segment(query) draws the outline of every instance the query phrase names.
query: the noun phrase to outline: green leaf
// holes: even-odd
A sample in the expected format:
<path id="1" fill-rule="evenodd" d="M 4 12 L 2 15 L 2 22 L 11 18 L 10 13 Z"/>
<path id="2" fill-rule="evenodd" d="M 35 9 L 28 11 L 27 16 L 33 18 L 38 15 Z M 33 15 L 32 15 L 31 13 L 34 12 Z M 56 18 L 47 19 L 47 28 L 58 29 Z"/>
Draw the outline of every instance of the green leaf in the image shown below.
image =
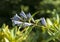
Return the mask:
<path id="1" fill-rule="evenodd" d="M 56 14 L 57 18 L 57 24 L 59 24 L 59 16 L 60 15 Z"/>
<path id="2" fill-rule="evenodd" d="M 47 25 L 52 26 L 53 26 L 53 24 L 49 18 L 47 18 Z"/>

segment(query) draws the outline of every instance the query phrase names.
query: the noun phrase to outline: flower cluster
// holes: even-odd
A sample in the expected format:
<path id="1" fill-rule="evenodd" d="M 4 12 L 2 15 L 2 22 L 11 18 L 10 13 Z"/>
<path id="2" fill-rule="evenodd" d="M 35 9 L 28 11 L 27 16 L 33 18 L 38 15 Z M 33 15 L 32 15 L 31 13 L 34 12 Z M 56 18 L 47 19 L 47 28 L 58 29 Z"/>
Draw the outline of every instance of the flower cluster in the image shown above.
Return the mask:
<path id="1" fill-rule="evenodd" d="M 32 16 L 30 13 L 26 14 L 22 10 L 21 13 L 19 15 L 16 14 L 15 16 L 10 19 L 12 20 L 13 23 L 13 25 L 18 25 L 19 26 L 19 25 L 23 25 L 23 27 L 30 26 L 33 25 L 33 23 L 25 22 L 28 21 L 31 18 L 31 20 L 32 22 L 35 22 L 34 18 Z M 39 21 L 41 21 L 41 22 L 43 25 L 46 25 L 46 22 L 44 17 L 39 19 Z M 20 15 L 20 16 L 19 15 Z M 32 17 L 32 18 L 31 17 Z"/>
<path id="2" fill-rule="evenodd" d="M 23 24 L 24 27 L 29 26 L 34 24 L 26 22 L 27 21 L 32 17 L 30 13 L 26 14 L 22 11 L 21 12 L 19 15 L 21 16 L 16 15 L 18 14 L 14 15 L 15 16 L 11 18 L 11 19 L 13 23 L 13 25 L 18 25 L 18 26 Z M 31 20 L 32 21 L 34 21 L 33 17 Z"/>

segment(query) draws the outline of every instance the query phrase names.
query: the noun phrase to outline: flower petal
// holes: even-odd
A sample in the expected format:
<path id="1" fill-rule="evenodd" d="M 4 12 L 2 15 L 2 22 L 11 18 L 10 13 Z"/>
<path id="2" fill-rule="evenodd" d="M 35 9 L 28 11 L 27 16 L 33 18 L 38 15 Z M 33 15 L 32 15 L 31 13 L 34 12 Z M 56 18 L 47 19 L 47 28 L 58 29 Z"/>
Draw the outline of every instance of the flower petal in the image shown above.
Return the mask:
<path id="1" fill-rule="evenodd" d="M 41 19 L 41 23 L 46 26 L 46 21 L 44 17 L 42 18 Z"/>
<path id="2" fill-rule="evenodd" d="M 25 22 L 23 26 L 24 26 L 24 27 L 33 25 L 34 24 L 30 23 Z"/>
<path id="3" fill-rule="evenodd" d="M 20 16 L 27 19 L 27 17 L 23 11 L 21 11 Z"/>
<path id="4" fill-rule="evenodd" d="M 13 24 L 14 25 L 18 25 L 18 26 L 22 24 L 23 22 L 12 20 Z"/>
<path id="5" fill-rule="evenodd" d="M 15 16 L 10 19 L 18 21 L 19 20 L 23 20 L 16 14 Z"/>
<path id="6" fill-rule="evenodd" d="M 34 24 L 30 23 L 25 22 L 25 23 L 18 21 L 12 20 L 13 24 L 14 25 L 18 25 L 19 26 L 23 24 L 23 27 L 29 26 Z"/>
<path id="7" fill-rule="evenodd" d="M 29 12 L 27 15 L 28 20 L 29 19 L 31 18 L 31 14 Z"/>
<path id="8" fill-rule="evenodd" d="M 29 12 L 27 15 L 27 19 L 30 19 L 32 16 Z M 34 21 L 33 17 L 31 20 L 34 22 Z"/>

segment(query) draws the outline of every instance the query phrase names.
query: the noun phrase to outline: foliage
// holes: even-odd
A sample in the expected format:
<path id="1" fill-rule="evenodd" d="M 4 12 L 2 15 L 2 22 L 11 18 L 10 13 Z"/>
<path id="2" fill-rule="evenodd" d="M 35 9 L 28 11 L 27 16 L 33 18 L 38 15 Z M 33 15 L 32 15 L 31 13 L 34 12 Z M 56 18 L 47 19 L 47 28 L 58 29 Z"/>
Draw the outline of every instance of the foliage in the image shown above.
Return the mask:
<path id="1" fill-rule="evenodd" d="M 44 19 L 46 18 L 42 18 L 35 20 L 34 19 L 35 23 L 31 26 L 29 26 L 23 27 L 25 29 L 21 30 L 20 29 L 22 28 L 21 24 L 19 27 L 15 26 L 11 28 L 13 29 L 9 29 L 8 25 L 3 24 L 3 25 L 0 29 L 0 41 L 3 42 L 53 42 L 51 41 L 56 42 L 60 42 L 60 24 L 59 20 L 60 22 L 59 15 L 57 14 L 55 14 L 55 17 L 48 19 L 50 18 Z M 42 24 L 45 22 L 46 22 L 46 24 Z M 42 22 L 39 21 L 43 20 L 42 21 Z M 33 16 L 33 15 L 32 14 L 32 16 Z M 31 24 L 31 21 L 30 22 Z"/>
<path id="2" fill-rule="evenodd" d="M 58 14 L 60 14 L 60 0 L 0 0 L 0 23 L 2 25 L 1 23 L 3 22 L 7 22 L 6 23 L 7 24 L 2 24 L 4 25 L 0 28 L 0 42 L 60 42 L 60 19 Z M 7 25 L 5 25 L 8 24 L 12 25 L 9 23 L 11 23 L 10 19 L 11 21 L 12 19 L 13 27 L 10 27 L 13 29 L 9 29 L 11 28 Z M 33 14 L 31 15 L 30 13 L 26 14 L 23 12 L 27 12 L 25 13 L 30 12 Z M 15 16 L 12 18 L 11 18 L 14 14 Z M 19 12 L 22 11 L 21 13 Z"/>

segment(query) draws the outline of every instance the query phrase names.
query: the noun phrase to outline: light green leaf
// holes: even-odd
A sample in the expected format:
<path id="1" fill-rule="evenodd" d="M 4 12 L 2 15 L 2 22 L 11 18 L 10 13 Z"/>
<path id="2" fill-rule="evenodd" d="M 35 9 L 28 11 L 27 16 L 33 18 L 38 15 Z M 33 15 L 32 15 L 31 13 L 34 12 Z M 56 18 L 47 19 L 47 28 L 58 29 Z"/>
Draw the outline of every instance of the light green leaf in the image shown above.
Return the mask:
<path id="1" fill-rule="evenodd" d="M 47 25 L 49 25 L 53 26 L 53 24 L 50 19 L 47 18 Z"/>

